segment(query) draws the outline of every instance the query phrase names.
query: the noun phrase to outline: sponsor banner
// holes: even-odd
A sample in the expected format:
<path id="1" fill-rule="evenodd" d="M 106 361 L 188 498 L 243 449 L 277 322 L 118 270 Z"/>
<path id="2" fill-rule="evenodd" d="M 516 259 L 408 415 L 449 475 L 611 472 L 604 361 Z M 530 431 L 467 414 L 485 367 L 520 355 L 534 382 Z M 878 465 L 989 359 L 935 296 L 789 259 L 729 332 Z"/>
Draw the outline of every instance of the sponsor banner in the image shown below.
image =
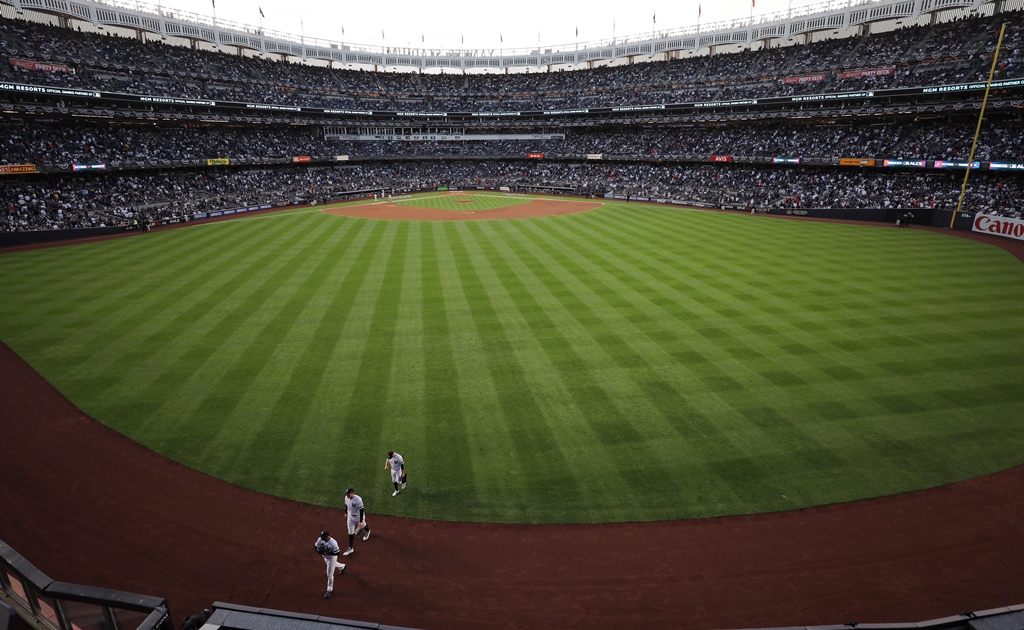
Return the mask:
<path id="1" fill-rule="evenodd" d="M 894 67 L 885 67 L 881 68 L 841 72 L 841 79 L 869 76 L 877 76 L 890 75 L 894 74 Z"/>
<path id="2" fill-rule="evenodd" d="M 587 160 L 599 160 L 603 159 L 603 154 L 599 153 L 593 154 L 594 153 L 590 154 L 587 154 L 586 157 Z"/>
<path id="3" fill-rule="evenodd" d="M 223 215 L 223 211 L 218 211 L 214 212 L 210 212 L 208 216 L 212 218 L 214 217 L 218 217 Z"/>
<path id="4" fill-rule="evenodd" d="M 82 164 L 72 163 L 72 171 L 95 170 L 106 170 L 108 166 L 104 163 L 92 164 Z"/>
<path id="5" fill-rule="evenodd" d="M 888 167 L 905 167 L 922 168 L 926 167 L 926 161 L 922 160 L 913 160 L 891 159 L 885 159 L 883 162 L 883 166 Z"/>
<path id="6" fill-rule="evenodd" d="M 346 155 L 337 155 L 339 156 L 335 156 L 335 161 L 348 161 L 350 156 Z"/>
<path id="7" fill-rule="evenodd" d="M 510 187 L 506 186 L 501 186 L 500 188 L 499 186 L 499 191 L 508 193 L 509 191 L 510 193 Z"/>
<path id="8" fill-rule="evenodd" d="M 41 63 L 33 61 L 11 58 L 9 61 L 11 65 L 29 70 L 49 72 L 53 72 L 74 73 L 73 69 L 67 66 L 58 64 Z"/>
<path id="9" fill-rule="evenodd" d="M 196 105 L 215 106 L 218 104 L 214 101 L 190 99 L 185 99 L 168 97 L 141 96 L 137 98 L 141 102 L 166 103 L 190 105 Z"/>
<path id="10" fill-rule="evenodd" d="M 967 161 L 952 161 L 936 160 L 933 164 L 934 168 L 943 169 L 967 169 L 968 165 Z M 975 161 L 970 163 L 970 169 L 980 169 L 980 162 Z"/>
<path id="11" fill-rule="evenodd" d="M 20 174 L 33 173 L 37 172 L 36 166 L 33 164 L 16 164 L 14 165 L 0 165 L 0 175 L 9 174 Z"/>
<path id="12" fill-rule="evenodd" d="M 306 163 L 311 162 L 311 156 L 295 156 L 291 158 L 293 163 Z"/>
<path id="13" fill-rule="evenodd" d="M 800 164 L 800 157 L 793 158 L 785 157 L 776 157 L 771 161 L 775 164 Z"/>
<path id="14" fill-rule="evenodd" d="M 543 159 L 544 157 L 544 153 L 536 152 L 530 152 L 525 155 L 529 159 Z"/>
<path id="15" fill-rule="evenodd" d="M 207 159 L 206 162 L 207 166 L 224 165 L 230 164 L 230 158 L 215 158 L 213 159 Z"/>
<path id="16" fill-rule="evenodd" d="M 730 163 L 734 161 L 733 156 L 725 156 L 713 155 L 709 157 L 711 162 L 719 162 Z"/>
<path id="17" fill-rule="evenodd" d="M 828 76 L 824 73 L 818 73 L 814 74 L 788 77 L 783 78 L 783 84 L 800 84 L 812 82 L 818 82 L 825 81 Z"/>
<path id="18" fill-rule="evenodd" d="M 196 213 L 191 216 L 192 220 L 194 220 L 203 219 L 208 217 L 208 213 Z"/>
<path id="19" fill-rule="evenodd" d="M 876 160 L 872 158 L 840 158 L 839 163 L 840 166 L 856 166 L 858 167 L 875 166 Z"/>
<path id="20" fill-rule="evenodd" d="M 234 209 L 230 209 L 232 210 L 226 210 L 221 213 L 222 216 L 235 214 L 236 210 Z"/>
<path id="21" fill-rule="evenodd" d="M 1024 171 L 1024 163 L 1012 162 L 989 162 L 989 170 L 1019 170 Z"/>
<path id="22" fill-rule="evenodd" d="M 1018 240 L 1024 240 L 1024 220 L 983 214 L 977 214 L 972 223 L 972 231 L 994 234 Z"/>
<path id="23" fill-rule="evenodd" d="M 450 189 L 446 186 L 440 186 L 435 189 L 438 191 L 447 191 Z"/>

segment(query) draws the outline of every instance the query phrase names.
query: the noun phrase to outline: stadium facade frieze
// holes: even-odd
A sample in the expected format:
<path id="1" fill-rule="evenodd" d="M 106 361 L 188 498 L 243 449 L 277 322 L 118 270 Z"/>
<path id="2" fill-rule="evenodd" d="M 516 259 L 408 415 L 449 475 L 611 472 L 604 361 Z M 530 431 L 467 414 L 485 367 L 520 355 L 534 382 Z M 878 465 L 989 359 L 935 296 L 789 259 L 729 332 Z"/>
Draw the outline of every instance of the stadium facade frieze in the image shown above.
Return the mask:
<path id="1" fill-rule="evenodd" d="M 98 27 L 109 26 L 151 33 L 165 38 L 175 37 L 284 57 L 365 66 L 419 70 L 445 69 L 463 71 L 480 69 L 506 71 L 511 68 L 539 68 L 566 65 L 577 66 L 640 56 L 667 55 L 676 52 L 695 51 L 728 45 L 751 46 L 755 43 L 867 26 L 877 22 L 911 19 L 953 9 L 978 9 L 997 0 L 827 0 L 789 10 L 708 24 L 669 29 L 618 38 L 526 48 L 494 49 L 446 49 L 366 45 L 311 38 L 252 25 L 217 19 L 212 16 L 157 7 L 157 12 L 146 11 L 138 4 L 108 0 L 0 0 L 17 11 L 30 10 L 88 22 Z"/>

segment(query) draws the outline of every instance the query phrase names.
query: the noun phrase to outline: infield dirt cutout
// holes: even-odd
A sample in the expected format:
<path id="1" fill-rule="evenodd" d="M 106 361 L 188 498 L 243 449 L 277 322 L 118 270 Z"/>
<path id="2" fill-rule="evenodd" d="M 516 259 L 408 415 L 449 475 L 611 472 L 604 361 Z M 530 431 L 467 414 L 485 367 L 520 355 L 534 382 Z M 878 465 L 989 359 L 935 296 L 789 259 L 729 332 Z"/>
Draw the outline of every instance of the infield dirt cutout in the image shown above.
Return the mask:
<path id="1" fill-rule="evenodd" d="M 427 221 L 450 220 L 486 220 L 535 218 L 570 214 L 592 210 L 604 206 L 602 202 L 578 200 L 549 199 L 541 198 L 510 206 L 472 211 L 464 210 L 448 210 L 411 205 L 409 200 L 403 199 L 403 204 L 382 201 L 366 204 L 349 205 L 323 209 L 324 213 L 357 218 L 369 218 L 393 220 L 422 220 Z M 457 202 L 469 203 L 471 199 L 465 198 L 475 193 L 461 192 L 451 194 Z M 522 199 L 522 197 L 509 197 L 510 201 Z M 496 197 L 501 195 L 486 195 Z"/>

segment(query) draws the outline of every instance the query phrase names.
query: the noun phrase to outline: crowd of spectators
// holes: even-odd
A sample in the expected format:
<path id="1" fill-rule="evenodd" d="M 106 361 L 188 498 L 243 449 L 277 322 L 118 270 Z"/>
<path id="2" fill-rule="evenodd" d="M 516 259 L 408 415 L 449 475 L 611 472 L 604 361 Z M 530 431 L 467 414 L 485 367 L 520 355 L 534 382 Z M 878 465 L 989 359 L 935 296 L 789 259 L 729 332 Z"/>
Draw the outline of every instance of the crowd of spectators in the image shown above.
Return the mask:
<path id="1" fill-rule="evenodd" d="M 915 26 L 864 36 L 650 63 L 559 72 L 452 76 L 339 69 L 187 48 L 155 41 L 96 34 L 16 20 L 5 20 L 0 27 L 0 75 L 17 82 L 136 94 L 282 105 L 385 111 L 526 111 L 756 98 L 808 93 L 877 89 L 974 81 L 986 78 L 995 39 L 995 22 L 1005 19 L 1011 22 L 996 78 L 1018 77 L 1024 56 L 1021 38 L 1022 11 L 997 16 L 969 18 L 930 26 Z M 7 63 L 8 57 L 68 66 L 73 72 L 32 71 Z M 843 71 L 891 69 L 890 73 L 842 77 Z"/>
<path id="2" fill-rule="evenodd" d="M 709 205 L 784 210 L 790 208 L 956 208 L 962 178 L 957 173 L 735 165 L 681 165 L 520 162 L 498 161 L 439 161 L 302 168 L 295 167 L 138 173 L 51 177 L 44 180 L 0 183 L 0 232 L 104 226 L 160 220 L 216 210 L 267 204 L 309 203 L 343 198 L 375 189 L 399 191 L 443 186 L 471 187 L 508 187 L 518 190 L 554 190 L 589 196 L 615 195 L 636 198 L 679 201 Z M 977 173 L 968 186 L 965 210 L 1021 217 L 1024 181 L 1017 177 Z"/>
<path id="3" fill-rule="evenodd" d="M 755 157 L 878 157 L 902 159 L 963 159 L 968 154 L 974 131 L 973 120 L 953 121 L 911 121 L 881 124 L 795 124 L 789 121 L 757 125 L 697 126 L 636 130 L 600 130 L 570 129 L 564 140 L 505 139 L 498 140 L 428 141 L 328 139 L 319 126 L 159 126 L 151 124 L 114 125 L 66 124 L 37 124 L 6 122 L 0 128 L 0 163 L 12 164 L 27 163 L 45 164 L 129 162 L 148 159 L 187 160 L 218 158 L 287 158 L 297 156 L 403 157 L 418 156 L 519 156 L 538 151 L 550 157 L 602 154 L 643 158 L 675 156 L 732 155 Z M 1021 124 L 993 118 L 983 127 L 975 157 L 979 160 L 1024 161 L 1024 129 Z"/>

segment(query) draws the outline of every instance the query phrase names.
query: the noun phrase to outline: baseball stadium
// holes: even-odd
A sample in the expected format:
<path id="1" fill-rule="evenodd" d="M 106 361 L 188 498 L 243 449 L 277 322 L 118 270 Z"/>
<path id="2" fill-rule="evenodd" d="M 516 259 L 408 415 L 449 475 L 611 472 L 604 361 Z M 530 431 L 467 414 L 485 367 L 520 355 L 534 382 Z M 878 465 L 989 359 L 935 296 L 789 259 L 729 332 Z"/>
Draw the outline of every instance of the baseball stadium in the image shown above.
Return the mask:
<path id="1" fill-rule="evenodd" d="M 0 0 L 0 630 L 213 630 L 743 628 L 1024 630 L 1024 0 L 833 0 L 708 22 L 640 34 L 552 45 L 489 49 L 359 44 L 270 29 L 241 22 L 136 0 Z"/>

